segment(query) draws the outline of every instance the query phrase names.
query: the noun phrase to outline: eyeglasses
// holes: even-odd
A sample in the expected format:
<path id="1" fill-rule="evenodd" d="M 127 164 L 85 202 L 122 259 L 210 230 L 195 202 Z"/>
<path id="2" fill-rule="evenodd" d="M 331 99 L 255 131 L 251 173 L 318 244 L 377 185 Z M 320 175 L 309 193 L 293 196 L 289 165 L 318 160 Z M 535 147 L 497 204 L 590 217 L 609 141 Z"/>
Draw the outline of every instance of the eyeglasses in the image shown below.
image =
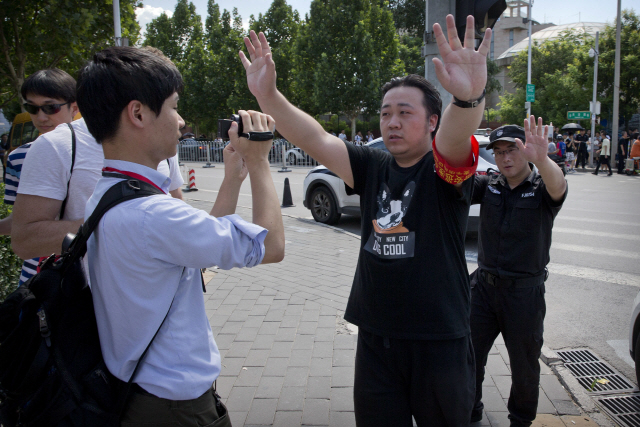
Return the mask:
<path id="1" fill-rule="evenodd" d="M 511 147 L 507 149 L 502 151 L 495 151 L 494 149 L 493 153 L 495 157 L 501 157 L 507 154 L 511 155 L 515 152 L 519 150 L 517 147 Z"/>
<path id="2" fill-rule="evenodd" d="M 33 105 L 28 103 L 24 103 L 23 105 L 25 109 L 28 113 L 33 115 L 37 114 L 40 109 L 47 115 L 52 115 L 56 114 L 60 112 L 62 106 L 69 104 L 69 102 L 59 104 L 47 104 L 40 106 Z"/>

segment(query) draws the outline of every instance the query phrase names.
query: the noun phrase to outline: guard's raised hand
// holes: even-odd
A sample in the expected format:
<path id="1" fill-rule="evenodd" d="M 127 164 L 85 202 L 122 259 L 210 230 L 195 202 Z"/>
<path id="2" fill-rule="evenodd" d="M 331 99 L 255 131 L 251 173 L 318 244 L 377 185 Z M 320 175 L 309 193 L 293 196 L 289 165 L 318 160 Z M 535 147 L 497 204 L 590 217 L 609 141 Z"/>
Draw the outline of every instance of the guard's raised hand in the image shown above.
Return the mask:
<path id="1" fill-rule="evenodd" d="M 250 38 L 245 36 L 244 40 L 249 56 L 250 60 L 245 56 L 244 52 L 240 51 L 239 55 L 246 72 L 248 86 L 251 92 L 257 99 L 272 95 L 276 90 L 276 77 L 275 64 L 272 58 L 270 47 L 263 32 L 260 32 L 258 36 L 253 30 L 250 30 Z"/>
<path id="2" fill-rule="evenodd" d="M 446 19 L 448 42 L 443 33 L 441 26 L 437 23 L 432 26 L 442 60 L 435 58 L 433 60 L 437 77 L 444 89 L 462 101 L 471 101 L 480 97 L 486 85 L 487 75 L 486 57 L 489 50 L 491 35 L 491 29 L 487 29 L 482 42 L 476 52 L 474 45 L 474 18 L 470 14 L 467 18 L 465 37 L 463 47 L 458 36 L 453 15 L 447 15 Z"/>
<path id="3" fill-rule="evenodd" d="M 526 146 L 519 138 L 516 138 L 516 143 L 519 149 L 523 154 L 526 160 L 534 164 L 538 164 L 547 159 L 548 148 L 548 144 L 546 135 L 548 134 L 548 125 L 543 126 L 542 119 L 543 118 L 539 117 L 536 124 L 536 118 L 532 115 L 524 120 L 524 126 L 526 142 Z"/>

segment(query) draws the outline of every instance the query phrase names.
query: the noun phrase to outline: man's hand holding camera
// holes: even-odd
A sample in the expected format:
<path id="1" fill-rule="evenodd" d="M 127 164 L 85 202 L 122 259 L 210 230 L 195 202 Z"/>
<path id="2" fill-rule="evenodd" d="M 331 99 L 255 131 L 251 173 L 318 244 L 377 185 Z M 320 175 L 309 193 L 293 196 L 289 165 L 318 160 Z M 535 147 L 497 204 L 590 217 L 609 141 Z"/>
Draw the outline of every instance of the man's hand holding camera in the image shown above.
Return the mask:
<path id="1" fill-rule="evenodd" d="M 247 164 L 247 168 L 251 168 L 251 162 L 268 161 L 268 157 L 272 144 L 273 138 L 265 141 L 250 140 L 245 137 L 238 135 L 238 122 L 233 122 L 229 130 L 230 144 L 234 150 L 239 153 Z M 256 132 L 271 132 L 275 131 L 275 120 L 270 116 L 257 111 L 250 110 L 248 111 L 240 110 L 239 113 L 243 127 L 242 131 L 242 135 L 249 134 Z"/>

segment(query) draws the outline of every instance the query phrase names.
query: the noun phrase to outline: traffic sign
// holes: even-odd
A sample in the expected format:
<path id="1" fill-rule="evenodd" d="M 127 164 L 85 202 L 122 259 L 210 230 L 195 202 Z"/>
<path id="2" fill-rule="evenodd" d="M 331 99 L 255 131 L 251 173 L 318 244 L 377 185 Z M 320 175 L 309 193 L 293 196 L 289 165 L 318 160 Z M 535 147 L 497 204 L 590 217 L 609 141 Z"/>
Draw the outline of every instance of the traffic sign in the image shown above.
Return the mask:
<path id="1" fill-rule="evenodd" d="M 567 119 L 570 120 L 589 120 L 591 117 L 591 113 L 588 111 L 568 111 L 567 114 Z"/>
<path id="2" fill-rule="evenodd" d="M 527 84 L 526 89 L 526 102 L 534 102 L 535 100 L 535 85 L 533 84 Z"/>

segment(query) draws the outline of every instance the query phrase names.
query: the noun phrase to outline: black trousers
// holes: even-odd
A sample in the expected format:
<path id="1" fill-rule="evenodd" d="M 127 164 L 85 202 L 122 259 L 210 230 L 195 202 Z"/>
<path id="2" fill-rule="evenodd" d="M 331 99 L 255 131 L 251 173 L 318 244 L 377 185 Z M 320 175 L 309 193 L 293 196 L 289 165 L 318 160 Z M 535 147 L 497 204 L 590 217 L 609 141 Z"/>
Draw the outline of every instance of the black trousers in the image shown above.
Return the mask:
<path id="1" fill-rule="evenodd" d="M 608 173 L 611 174 L 610 156 L 606 156 L 600 155 L 598 159 L 597 165 L 595 171 L 596 174 L 598 174 L 601 165 L 605 165 L 605 163 L 608 167 Z"/>
<path id="2" fill-rule="evenodd" d="M 576 163 L 576 167 L 580 165 L 581 164 L 583 169 L 584 169 L 587 161 L 588 156 L 588 152 L 586 151 L 578 151 L 577 159 Z"/>
<path id="3" fill-rule="evenodd" d="M 196 426 L 209 427 L 232 427 L 226 407 L 219 403 L 219 398 L 212 388 L 199 397 L 195 399 L 181 401 L 169 400 L 158 397 L 139 389 L 129 396 L 127 406 L 121 419 L 121 427 L 192 427 Z"/>
<path id="4" fill-rule="evenodd" d="M 427 426 L 431 427 L 448 426 L 453 427 L 469 425 L 475 392 L 474 366 L 475 362 L 470 335 L 458 339 L 437 341 L 429 340 L 405 340 L 384 338 L 365 331 L 361 328 L 359 332 L 355 364 L 354 401 L 356 424 L 361 427 L 412 427 L 412 415 L 418 426 Z"/>
<path id="5" fill-rule="evenodd" d="M 544 298 L 545 288 L 544 283 L 534 287 L 516 288 L 497 288 L 488 284 L 478 275 L 478 283 L 472 290 L 471 324 L 473 345 L 476 356 L 476 395 L 473 414 L 481 414 L 484 406 L 482 402 L 482 386 L 489 352 L 498 334 L 502 333 L 509 356 L 512 376 L 512 384 L 508 404 L 509 416 L 512 426 L 529 426 L 536 416 L 538 401 L 540 374 L 539 359 L 543 342 L 543 323 L 546 312 L 546 306 Z"/>
<path id="6" fill-rule="evenodd" d="M 617 172 L 620 174 L 624 173 L 625 165 L 625 158 L 622 154 L 618 154 L 618 161 L 617 159 L 618 164 L 618 168 Z"/>

